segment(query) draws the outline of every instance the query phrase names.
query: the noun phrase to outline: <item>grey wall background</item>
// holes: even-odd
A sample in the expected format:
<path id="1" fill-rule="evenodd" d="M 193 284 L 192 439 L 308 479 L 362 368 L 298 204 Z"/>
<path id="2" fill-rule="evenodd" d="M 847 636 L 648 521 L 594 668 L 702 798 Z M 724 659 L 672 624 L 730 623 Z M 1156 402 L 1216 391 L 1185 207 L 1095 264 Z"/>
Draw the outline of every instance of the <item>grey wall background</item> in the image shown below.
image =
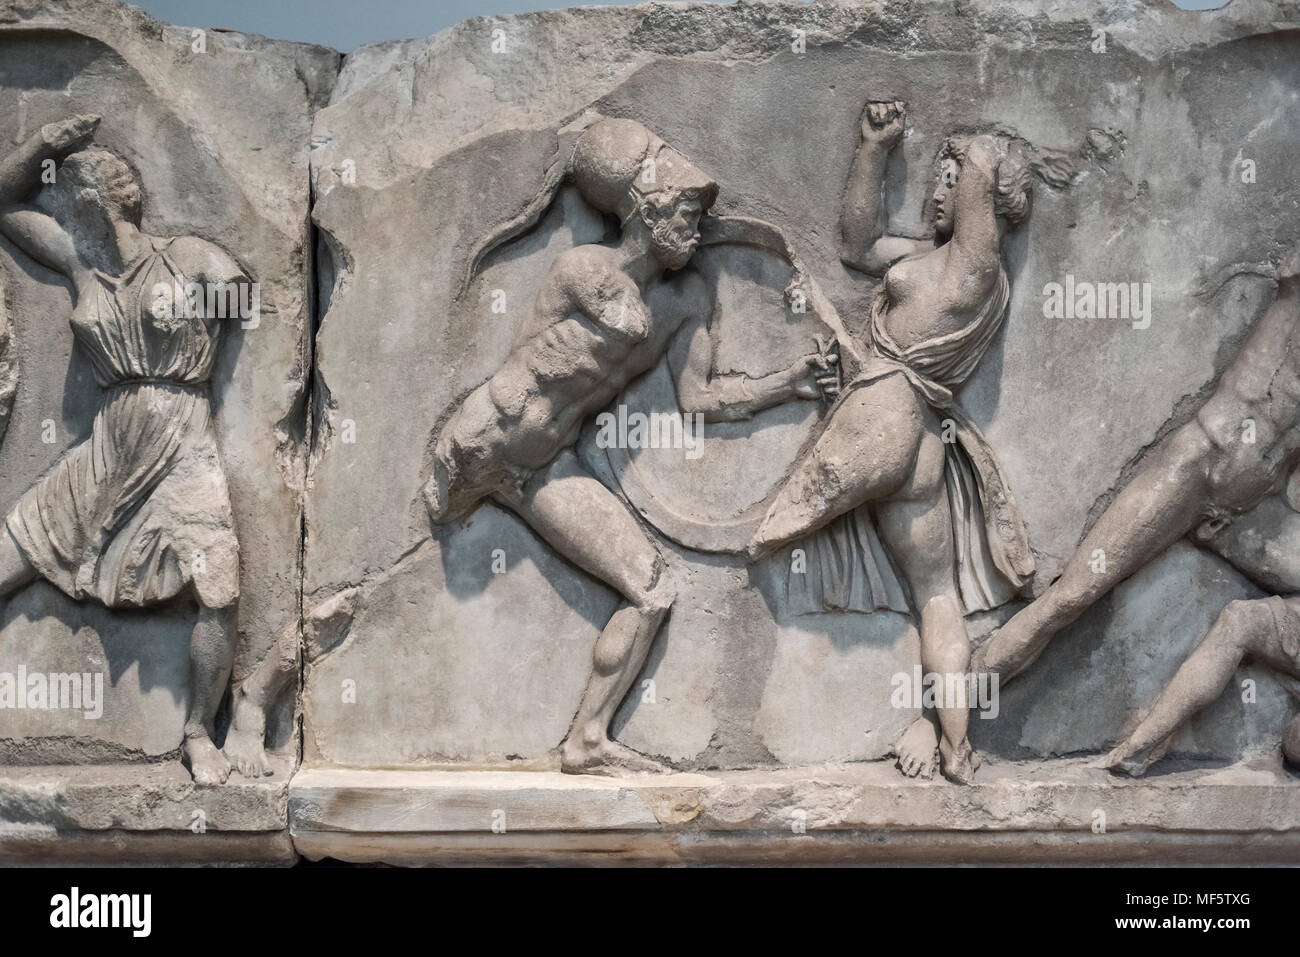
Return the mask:
<path id="1" fill-rule="evenodd" d="M 508 14 L 559 7 L 597 5 L 553 0 L 371 0 L 138 0 L 137 5 L 157 18 L 178 25 L 223 28 L 282 39 L 316 43 L 345 52 L 370 42 L 428 36 L 469 17 Z M 1226 6 L 1224 0 L 1173 0 L 1178 6 L 1195 11 Z M 611 0 L 601 5 L 629 5 L 635 0 Z"/>

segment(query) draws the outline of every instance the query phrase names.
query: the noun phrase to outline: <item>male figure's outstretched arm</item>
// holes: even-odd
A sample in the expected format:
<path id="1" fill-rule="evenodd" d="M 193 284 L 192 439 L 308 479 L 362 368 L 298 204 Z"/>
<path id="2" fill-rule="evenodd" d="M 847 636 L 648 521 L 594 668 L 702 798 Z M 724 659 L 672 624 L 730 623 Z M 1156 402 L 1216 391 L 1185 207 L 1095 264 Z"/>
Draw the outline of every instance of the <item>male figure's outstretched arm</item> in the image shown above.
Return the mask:
<path id="1" fill-rule="evenodd" d="M 705 422 L 744 421 L 764 409 L 798 399 L 816 399 L 823 395 L 834 397 L 839 388 L 836 366 L 839 358 L 835 344 L 800 357 L 787 369 L 756 377 L 738 373 L 715 375 L 713 371 L 714 347 L 707 320 L 712 311 L 712 301 L 701 277 L 689 277 L 685 295 L 692 316 L 683 324 L 669 350 L 669 361 L 681 411 L 702 414 Z"/>

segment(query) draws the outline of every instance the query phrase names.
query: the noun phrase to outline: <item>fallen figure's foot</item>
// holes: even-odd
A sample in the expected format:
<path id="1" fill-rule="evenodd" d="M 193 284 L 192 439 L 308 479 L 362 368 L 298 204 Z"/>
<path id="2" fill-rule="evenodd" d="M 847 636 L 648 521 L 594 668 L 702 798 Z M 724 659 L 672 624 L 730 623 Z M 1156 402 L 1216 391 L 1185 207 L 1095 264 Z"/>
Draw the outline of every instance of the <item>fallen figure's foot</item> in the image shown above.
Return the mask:
<path id="1" fill-rule="evenodd" d="M 903 734 L 893 747 L 892 752 L 897 758 L 896 765 L 902 774 L 909 777 L 932 778 L 938 762 L 938 737 L 933 724 L 929 719 L 922 717 L 915 720 Z"/>
<path id="2" fill-rule="evenodd" d="M 225 783 L 231 771 L 231 765 L 220 750 L 216 748 L 207 734 L 202 734 L 185 737 L 182 748 L 183 762 L 189 768 L 196 785 L 219 785 Z"/>
<path id="3" fill-rule="evenodd" d="M 560 746 L 561 770 L 566 773 L 585 773 L 618 776 L 630 773 L 652 773 L 657 774 L 672 773 L 672 768 L 618 742 L 605 738 L 593 746 L 584 746 L 572 741 L 567 741 Z"/>
<path id="4" fill-rule="evenodd" d="M 954 783 L 965 785 L 973 783 L 975 773 L 982 761 L 971 747 L 967 739 L 963 739 L 961 743 L 954 748 L 944 738 L 939 741 L 939 750 L 941 762 L 941 771 L 943 776 Z"/>
<path id="5" fill-rule="evenodd" d="M 273 773 L 264 748 L 265 726 L 265 712 L 249 699 L 241 687 L 235 694 L 234 716 L 224 744 L 223 753 L 244 778 L 256 779 Z"/>

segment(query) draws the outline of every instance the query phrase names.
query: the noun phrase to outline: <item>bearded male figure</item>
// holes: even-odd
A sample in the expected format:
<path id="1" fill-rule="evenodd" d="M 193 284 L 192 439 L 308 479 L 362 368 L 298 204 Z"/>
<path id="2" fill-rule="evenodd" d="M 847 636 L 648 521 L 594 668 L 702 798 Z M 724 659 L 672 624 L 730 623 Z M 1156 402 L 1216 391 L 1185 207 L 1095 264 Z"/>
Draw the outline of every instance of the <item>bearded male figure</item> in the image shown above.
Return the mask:
<path id="1" fill-rule="evenodd" d="M 585 422 L 668 354 L 682 411 L 702 414 L 706 421 L 743 421 L 762 409 L 795 399 L 815 399 L 835 389 L 834 354 L 818 352 L 802 357 L 785 370 L 762 377 L 711 375 L 712 353 L 707 324 L 713 298 L 699 274 L 687 268 L 700 240 L 700 220 L 717 198 L 718 184 L 635 120 L 601 118 L 585 126 L 550 166 L 546 188 L 524 214 L 481 248 L 474 261 L 539 218 L 563 181 L 572 182 L 591 207 L 619 218 L 622 236 L 610 245 L 582 245 L 561 254 L 550 267 L 514 347 L 499 370 L 460 402 L 436 436 L 432 470 L 422 490 L 431 520 L 442 525 L 463 518 L 487 500 L 511 510 L 566 559 L 619 592 L 624 601 L 605 626 L 595 646 L 592 673 L 559 756 L 563 771 L 604 773 L 664 770 L 658 762 L 609 738 L 609 722 L 643 664 L 676 595 L 660 552 L 625 505 L 583 467 L 573 449 Z M 669 348 L 685 336 L 686 348 Z"/>

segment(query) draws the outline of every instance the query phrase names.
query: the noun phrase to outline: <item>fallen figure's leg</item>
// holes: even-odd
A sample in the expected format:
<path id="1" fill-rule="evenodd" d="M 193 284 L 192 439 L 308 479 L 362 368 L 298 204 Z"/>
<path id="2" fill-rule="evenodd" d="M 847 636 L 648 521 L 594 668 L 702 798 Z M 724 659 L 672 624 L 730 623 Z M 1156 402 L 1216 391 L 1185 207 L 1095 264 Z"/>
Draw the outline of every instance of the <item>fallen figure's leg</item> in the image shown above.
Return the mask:
<path id="1" fill-rule="evenodd" d="M 1220 696 L 1239 664 L 1250 657 L 1270 665 L 1292 693 L 1300 700 L 1300 617 L 1296 613 L 1298 599 L 1274 598 L 1255 601 L 1239 601 L 1229 604 L 1136 729 L 1100 763 L 1114 771 L 1140 776 L 1166 752 L 1176 731 L 1198 711 Z M 1300 517 L 1280 495 L 1266 501 L 1226 526 L 1204 530 L 1195 537 L 1199 544 L 1221 555 L 1260 587 L 1287 593 L 1300 592 L 1300 551 L 1293 546 L 1300 541 Z M 1283 738 L 1284 752 L 1293 763 L 1300 763 L 1300 721 L 1293 721 Z"/>
<path id="2" fill-rule="evenodd" d="M 1193 715 L 1216 700 L 1231 680 L 1238 666 L 1249 659 L 1263 663 L 1290 677 L 1300 679 L 1300 599 L 1273 598 L 1233 602 L 1227 605 L 1203 640 L 1183 664 L 1136 729 L 1100 763 L 1111 770 L 1139 777 L 1166 753 L 1174 735 Z M 1294 738 L 1296 725 L 1293 721 L 1287 737 Z M 1293 762 L 1300 754 L 1287 754 Z"/>

